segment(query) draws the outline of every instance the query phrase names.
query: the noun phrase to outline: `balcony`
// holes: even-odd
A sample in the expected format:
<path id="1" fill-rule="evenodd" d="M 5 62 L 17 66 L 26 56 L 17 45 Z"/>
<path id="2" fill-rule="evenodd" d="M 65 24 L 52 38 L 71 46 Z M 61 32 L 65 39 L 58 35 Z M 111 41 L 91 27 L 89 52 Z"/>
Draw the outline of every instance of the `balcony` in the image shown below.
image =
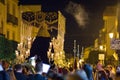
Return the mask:
<path id="1" fill-rule="evenodd" d="M 7 14 L 7 21 L 8 23 L 12 23 L 14 25 L 18 25 L 18 18 L 8 13 Z"/>
<path id="2" fill-rule="evenodd" d="M 0 0 L 0 3 L 5 4 L 5 0 Z"/>

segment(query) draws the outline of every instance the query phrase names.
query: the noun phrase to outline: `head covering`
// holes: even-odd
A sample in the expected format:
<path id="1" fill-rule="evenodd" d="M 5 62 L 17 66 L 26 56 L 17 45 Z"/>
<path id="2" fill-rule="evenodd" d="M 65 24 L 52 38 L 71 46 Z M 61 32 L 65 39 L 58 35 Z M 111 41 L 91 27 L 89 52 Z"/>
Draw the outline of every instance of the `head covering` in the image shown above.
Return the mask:
<path id="1" fill-rule="evenodd" d="M 76 70 L 76 74 L 83 80 L 88 80 L 86 73 L 84 70 L 78 70 L 77 72 Z"/>
<path id="2" fill-rule="evenodd" d="M 83 67 L 83 68 L 85 71 L 89 80 L 93 80 L 92 69 L 92 68 L 89 64 L 85 64 Z"/>

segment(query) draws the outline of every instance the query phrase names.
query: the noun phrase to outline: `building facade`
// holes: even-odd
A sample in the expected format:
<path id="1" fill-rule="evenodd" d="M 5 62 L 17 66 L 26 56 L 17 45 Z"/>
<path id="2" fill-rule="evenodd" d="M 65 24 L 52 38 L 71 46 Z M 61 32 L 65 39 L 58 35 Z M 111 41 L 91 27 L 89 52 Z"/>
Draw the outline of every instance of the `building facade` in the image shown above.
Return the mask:
<path id="1" fill-rule="evenodd" d="M 114 62 L 110 60 L 114 59 L 112 60 L 118 60 L 118 56 L 116 52 L 116 50 L 111 48 L 111 41 L 114 39 L 119 39 L 119 35 L 118 28 L 119 30 L 118 23 L 119 22 L 118 19 L 117 11 L 118 13 L 117 9 L 118 11 L 117 6 L 119 5 L 114 5 L 116 6 L 107 6 L 103 14 L 104 26 L 103 27 L 99 32 L 99 36 L 95 41 L 95 49 L 103 53 L 105 57 L 104 56 L 104 60 L 107 60 L 105 61 L 109 63 Z"/>
<path id="2" fill-rule="evenodd" d="M 4 32 L 2 33 L 4 33 L 6 38 L 10 40 L 17 41 L 15 42 L 20 42 L 20 32 L 19 19 L 19 13 L 18 0 L 6 0 L 6 5 L 5 9 L 6 11 L 6 23 L 4 28 Z"/>
<path id="3" fill-rule="evenodd" d="M 0 34 L 3 34 L 3 29 L 5 26 L 6 18 L 5 14 L 6 15 L 5 5 L 5 1 L 4 0 L 0 0 Z"/>
<path id="4" fill-rule="evenodd" d="M 0 35 L 1 33 L 0 38 L 0 57 L 1 55 L 0 59 L 12 59 L 12 61 L 15 57 L 15 50 L 17 47 L 17 42 L 21 41 L 20 40 L 20 34 L 19 27 L 20 29 L 19 24 L 19 13 L 18 0 L 0 0 Z"/>
<path id="5" fill-rule="evenodd" d="M 18 0 L 1 0 L 0 5 L 0 11 L 1 9 L 0 14 L 0 27 L 1 25 L 0 30 L 0 34 L 6 35 L 5 36 L 7 39 L 19 42 L 20 41 L 20 37 L 19 33 L 20 35 L 19 31 L 20 33 L 19 29 L 20 27 L 19 26 L 19 22 L 18 17 L 19 19 L 19 13 Z"/>
<path id="6" fill-rule="evenodd" d="M 106 37 L 105 41 L 106 45 L 106 53 L 107 51 L 106 56 L 112 56 L 113 54 L 117 54 L 114 52 L 116 51 L 112 49 L 111 46 L 111 40 L 114 39 L 118 39 L 119 38 L 118 33 L 118 21 L 117 10 L 117 6 L 113 6 L 111 7 L 107 7 L 104 13 L 104 18 L 103 16 L 104 21 L 104 25 L 105 23 L 104 27 L 106 35 L 105 39 Z"/>

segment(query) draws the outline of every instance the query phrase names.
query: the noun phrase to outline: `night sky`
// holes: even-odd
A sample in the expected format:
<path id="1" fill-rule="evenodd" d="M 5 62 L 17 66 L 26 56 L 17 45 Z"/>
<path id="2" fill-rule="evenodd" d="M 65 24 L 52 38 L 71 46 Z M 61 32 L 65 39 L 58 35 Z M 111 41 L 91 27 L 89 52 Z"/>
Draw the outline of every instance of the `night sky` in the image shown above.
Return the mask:
<path id="1" fill-rule="evenodd" d="M 103 18 L 103 13 L 106 6 L 109 6 L 116 5 L 117 1 L 118 0 L 20 0 L 19 3 L 20 4 L 41 4 L 42 6 L 42 10 L 45 11 L 56 11 L 60 10 L 66 18 L 66 28 L 65 45 L 65 51 L 68 53 L 72 53 L 73 49 L 73 40 L 75 39 L 77 40 L 77 44 L 79 44 L 82 48 L 82 46 L 87 47 L 93 45 L 95 38 L 97 38 L 99 33 L 99 30 L 104 27 L 104 22 L 102 18 Z M 70 14 L 65 11 L 65 7 L 68 5 L 69 1 L 71 1 L 75 3 L 77 3 L 83 6 L 84 6 L 85 11 L 89 14 L 88 15 L 89 19 L 87 25 L 86 23 L 85 28 L 81 28 L 81 26 L 77 24 L 77 23 L 74 17 Z"/>

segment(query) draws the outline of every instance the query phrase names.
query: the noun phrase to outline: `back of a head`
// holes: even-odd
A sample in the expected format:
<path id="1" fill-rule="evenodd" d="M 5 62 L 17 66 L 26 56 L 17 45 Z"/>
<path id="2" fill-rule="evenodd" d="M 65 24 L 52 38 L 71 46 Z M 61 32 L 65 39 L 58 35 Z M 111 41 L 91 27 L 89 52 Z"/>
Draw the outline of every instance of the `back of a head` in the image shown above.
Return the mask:
<path id="1" fill-rule="evenodd" d="M 16 64 L 14 67 L 16 71 L 18 71 L 22 69 L 22 65 L 20 64 Z"/>
<path id="2" fill-rule="evenodd" d="M 107 77 L 106 72 L 102 70 L 98 72 L 98 77 L 99 79 L 104 78 L 106 79 Z"/>
<path id="3" fill-rule="evenodd" d="M 75 74 L 68 74 L 66 78 L 66 80 L 84 80 L 80 78 L 78 74 L 74 73 Z"/>
<path id="4" fill-rule="evenodd" d="M 55 78 L 55 80 L 64 80 L 63 76 L 59 74 L 57 74 Z"/>
<path id="5" fill-rule="evenodd" d="M 53 80 L 55 80 L 55 78 L 57 75 L 54 71 L 50 70 L 47 74 L 48 79 Z"/>
<path id="6" fill-rule="evenodd" d="M 47 77 L 53 78 L 55 74 L 55 72 L 51 70 L 49 70 L 47 74 Z"/>
<path id="7" fill-rule="evenodd" d="M 43 66 L 42 62 L 38 62 L 37 64 L 36 62 L 35 71 L 38 72 L 42 72 L 43 68 Z"/>
<path id="8" fill-rule="evenodd" d="M 79 80 L 88 80 L 88 78 L 86 72 L 83 70 L 78 70 L 74 73 L 81 79 Z"/>
<path id="9" fill-rule="evenodd" d="M 8 74 L 10 78 L 10 80 L 16 80 L 15 76 L 13 71 L 7 71 Z"/>
<path id="10" fill-rule="evenodd" d="M 87 76 L 89 79 L 92 78 L 92 68 L 89 64 L 85 64 L 83 68 L 87 75 Z"/>

